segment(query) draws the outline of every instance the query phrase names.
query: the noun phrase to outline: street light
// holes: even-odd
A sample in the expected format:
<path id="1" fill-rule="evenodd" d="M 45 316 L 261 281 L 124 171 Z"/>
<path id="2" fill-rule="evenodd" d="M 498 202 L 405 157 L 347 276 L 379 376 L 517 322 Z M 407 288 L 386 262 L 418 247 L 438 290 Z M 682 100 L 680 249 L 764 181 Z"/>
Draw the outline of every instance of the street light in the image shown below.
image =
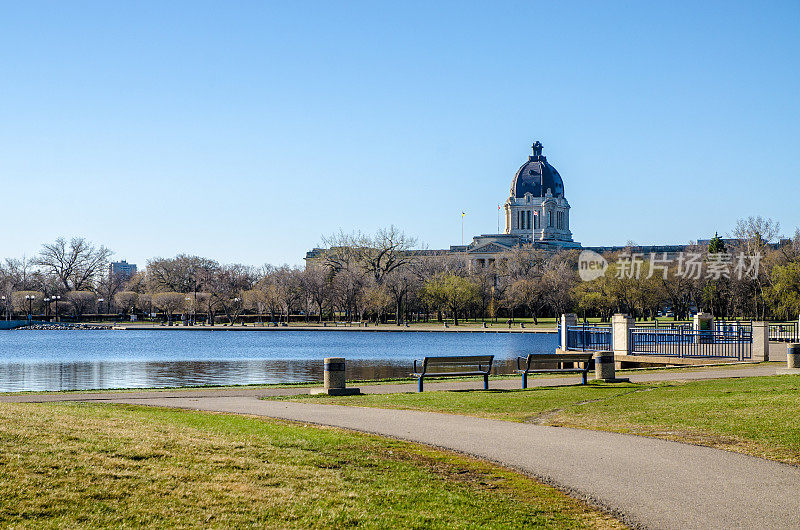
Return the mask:
<path id="1" fill-rule="evenodd" d="M 30 323 L 32 320 L 32 303 L 34 299 L 35 301 L 35 296 L 33 295 L 26 295 L 25 299 L 27 300 L 29 305 L 28 322 Z"/>
<path id="2" fill-rule="evenodd" d="M 97 300 L 98 306 L 97 311 L 98 309 L 98 316 L 102 309 L 102 303 L 106 300 L 103 298 L 98 298 Z"/>
<path id="3" fill-rule="evenodd" d="M 2 296 L 0 299 L 2 299 L 2 301 L 4 308 L 6 319 L 7 321 L 10 320 L 10 316 L 8 310 L 7 301 L 6 296 Z"/>
<path id="4" fill-rule="evenodd" d="M 60 321 L 59 320 L 58 303 L 61 298 L 61 296 L 60 295 L 56 295 L 51 297 L 51 300 L 55 302 L 55 314 L 56 322 Z"/>
<path id="5" fill-rule="evenodd" d="M 49 307 L 49 303 L 51 300 L 51 298 L 47 297 L 46 296 L 43 300 L 43 301 L 45 305 L 45 317 L 48 318 L 49 318 L 49 313 L 50 309 Z"/>
<path id="6" fill-rule="evenodd" d="M 236 297 L 232 300 L 235 304 L 239 304 L 237 303 L 241 302 L 241 298 Z M 235 318 L 234 320 L 234 325 L 235 323 Z"/>

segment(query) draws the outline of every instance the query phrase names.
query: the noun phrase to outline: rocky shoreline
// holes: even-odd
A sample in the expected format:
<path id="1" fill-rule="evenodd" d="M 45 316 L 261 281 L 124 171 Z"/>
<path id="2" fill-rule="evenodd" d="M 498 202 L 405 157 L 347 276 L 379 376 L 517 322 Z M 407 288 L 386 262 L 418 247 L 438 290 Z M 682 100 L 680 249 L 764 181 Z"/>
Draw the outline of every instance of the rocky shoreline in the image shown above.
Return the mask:
<path id="1" fill-rule="evenodd" d="M 40 323 L 29 325 L 15 328 L 15 330 L 106 330 L 111 329 L 109 326 L 77 323 L 74 324 L 70 323 L 50 323 L 46 324 Z"/>

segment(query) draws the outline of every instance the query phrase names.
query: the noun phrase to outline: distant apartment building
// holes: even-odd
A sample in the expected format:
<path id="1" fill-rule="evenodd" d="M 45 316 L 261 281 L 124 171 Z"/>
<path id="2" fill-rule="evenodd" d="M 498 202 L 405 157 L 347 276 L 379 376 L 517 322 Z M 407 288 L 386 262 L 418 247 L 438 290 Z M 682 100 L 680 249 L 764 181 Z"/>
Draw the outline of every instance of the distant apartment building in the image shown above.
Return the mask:
<path id="1" fill-rule="evenodd" d="M 136 264 L 130 264 L 123 260 L 116 262 L 110 262 L 109 267 L 109 277 L 119 276 L 127 279 L 133 276 L 137 272 L 137 268 Z"/>

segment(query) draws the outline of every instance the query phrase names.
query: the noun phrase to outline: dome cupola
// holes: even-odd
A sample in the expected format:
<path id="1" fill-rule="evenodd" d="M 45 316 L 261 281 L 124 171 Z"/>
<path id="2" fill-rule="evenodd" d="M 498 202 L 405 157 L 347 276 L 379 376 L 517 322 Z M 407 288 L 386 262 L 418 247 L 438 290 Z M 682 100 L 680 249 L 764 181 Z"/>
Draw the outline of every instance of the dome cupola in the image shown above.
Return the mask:
<path id="1" fill-rule="evenodd" d="M 542 153 L 543 145 L 537 140 L 532 146 L 533 152 L 528 161 L 522 165 L 513 178 L 510 191 L 511 197 L 522 198 L 528 193 L 535 197 L 545 197 L 549 189 L 553 197 L 564 197 L 564 188 L 562 179 L 558 172 L 546 159 Z"/>

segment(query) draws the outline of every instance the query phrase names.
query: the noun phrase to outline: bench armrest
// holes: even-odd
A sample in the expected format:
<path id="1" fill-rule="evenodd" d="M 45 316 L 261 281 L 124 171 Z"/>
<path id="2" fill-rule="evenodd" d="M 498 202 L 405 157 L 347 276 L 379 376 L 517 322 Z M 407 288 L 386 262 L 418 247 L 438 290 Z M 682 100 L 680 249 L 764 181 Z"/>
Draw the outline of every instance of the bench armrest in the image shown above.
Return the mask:
<path id="1" fill-rule="evenodd" d="M 520 361 L 523 360 L 523 357 L 519 357 L 518 355 L 516 362 L 517 362 L 517 370 L 520 371 L 522 370 L 521 366 Z"/>
<path id="2" fill-rule="evenodd" d="M 414 359 L 413 362 L 413 372 L 416 373 L 420 373 L 417 369 L 417 359 Z"/>

